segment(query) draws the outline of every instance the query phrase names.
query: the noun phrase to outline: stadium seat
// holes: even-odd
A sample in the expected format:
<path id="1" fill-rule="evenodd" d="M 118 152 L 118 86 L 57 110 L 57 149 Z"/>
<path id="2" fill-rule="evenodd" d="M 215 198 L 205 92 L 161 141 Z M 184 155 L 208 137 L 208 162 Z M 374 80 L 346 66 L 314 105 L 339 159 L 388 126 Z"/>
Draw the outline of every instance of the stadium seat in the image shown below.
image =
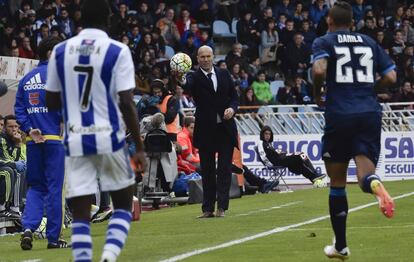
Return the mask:
<path id="1" fill-rule="evenodd" d="M 230 32 L 229 25 L 224 21 L 220 20 L 216 20 L 213 24 L 213 37 L 226 38 L 235 38 L 236 36 L 236 34 Z"/>
<path id="2" fill-rule="evenodd" d="M 166 56 L 170 59 L 172 58 L 173 55 L 174 57 L 175 52 L 173 48 L 171 46 L 167 45 L 165 47 L 165 52 Z"/>

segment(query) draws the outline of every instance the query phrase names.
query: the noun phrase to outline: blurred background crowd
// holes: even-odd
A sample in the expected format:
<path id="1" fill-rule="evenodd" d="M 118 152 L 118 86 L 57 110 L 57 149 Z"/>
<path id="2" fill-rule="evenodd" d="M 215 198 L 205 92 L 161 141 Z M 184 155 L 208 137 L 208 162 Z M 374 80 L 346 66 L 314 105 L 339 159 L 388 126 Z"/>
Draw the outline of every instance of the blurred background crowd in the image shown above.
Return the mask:
<path id="1" fill-rule="evenodd" d="M 325 34 L 327 30 L 326 18 L 329 9 L 336 0 L 193 0 L 173 1 L 113 0 L 108 34 L 129 46 L 134 58 L 136 73 L 136 95 L 151 94 L 150 82 L 155 79 L 162 79 L 170 91 L 178 97 L 181 108 L 194 107 L 191 97 L 186 97 L 179 86 L 174 86 L 169 79 L 169 58 L 176 52 L 184 52 L 193 59 L 193 69 L 197 69 L 197 49 L 202 45 L 209 45 L 215 50 L 217 66 L 228 69 L 239 92 L 241 105 L 248 106 L 276 104 L 302 104 L 313 103 L 312 92 L 312 82 L 309 76 L 312 43 L 315 38 Z M 377 41 L 390 55 L 397 65 L 399 83 L 387 90 L 377 95 L 381 102 L 405 102 L 414 101 L 414 28 L 414 1 L 391 0 L 387 1 L 371 0 L 349 0 L 353 8 L 354 22 L 351 30 L 368 35 Z M 37 46 L 44 37 L 52 35 L 67 39 L 77 34 L 82 28 L 80 21 L 82 15 L 80 10 L 81 0 L 0 0 L 0 55 L 35 59 Z M 222 34 L 223 30 L 228 30 L 228 34 Z"/>

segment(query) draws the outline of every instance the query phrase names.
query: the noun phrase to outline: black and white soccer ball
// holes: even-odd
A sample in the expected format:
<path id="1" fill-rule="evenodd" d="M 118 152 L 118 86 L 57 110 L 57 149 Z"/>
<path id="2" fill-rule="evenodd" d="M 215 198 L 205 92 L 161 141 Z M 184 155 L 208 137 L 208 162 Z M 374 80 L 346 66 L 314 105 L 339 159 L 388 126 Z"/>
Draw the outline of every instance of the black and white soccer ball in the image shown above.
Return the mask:
<path id="1" fill-rule="evenodd" d="M 187 54 L 183 53 L 177 53 L 171 58 L 170 62 L 170 66 L 171 70 L 176 72 L 184 74 L 188 72 L 191 68 L 192 67 L 192 63 L 191 59 Z"/>

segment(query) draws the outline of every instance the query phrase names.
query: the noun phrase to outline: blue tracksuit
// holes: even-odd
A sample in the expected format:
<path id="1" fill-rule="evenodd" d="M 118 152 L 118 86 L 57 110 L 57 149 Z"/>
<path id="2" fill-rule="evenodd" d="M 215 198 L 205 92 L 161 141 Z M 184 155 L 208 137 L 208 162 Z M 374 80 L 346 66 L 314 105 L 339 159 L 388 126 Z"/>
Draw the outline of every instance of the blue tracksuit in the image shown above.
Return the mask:
<path id="1" fill-rule="evenodd" d="M 20 128 L 27 133 L 33 128 L 37 128 L 41 130 L 43 135 L 46 139 L 45 143 L 36 144 L 32 141 L 30 136 L 27 137 L 27 180 L 29 187 L 26 197 L 27 201 L 23 216 L 23 228 L 34 231 L 39 227 L 45 208 L 47 213 L 47 238 L 50 243 L 56 243 L 61 233 L 63 217 L 62 196 L 62 192 L 64 177 L 64 159 L 65 155 L 63 145 L 61 141 L 60 133 L 61 113 L 56 111 L 49 112 L 46 106 L 45 96 L 46 92 L 44 88 L 46 83 L 47 73 L 47 61 L 41 61 L 38 66 L 20 80 L 16 97 L 15 110 L 17 121 L 21 126 Z"/>

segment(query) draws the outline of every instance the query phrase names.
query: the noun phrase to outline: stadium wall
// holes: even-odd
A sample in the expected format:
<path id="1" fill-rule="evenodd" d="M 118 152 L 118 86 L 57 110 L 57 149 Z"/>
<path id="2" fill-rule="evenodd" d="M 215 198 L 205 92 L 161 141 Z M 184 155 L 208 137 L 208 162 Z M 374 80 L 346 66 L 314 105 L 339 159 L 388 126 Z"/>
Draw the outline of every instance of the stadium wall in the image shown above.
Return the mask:
<path id="1" fill-rule="evenodd" d="M 384 181 L 414 179 L 414 132 L 383 132 L 381 139 L 381 153 L 377 168 L 377 173 Z M 274 148 L 280 148 L 288 153 L 303 152 L 307 154 L 314 165 L 318 172 L 326 173 L 325 167 L 321 157 L 321 140 L 322 134 L 309 134 L 305 135 L 275 135 Z M 249 136 L 241 136 L 241 148 L 243 163 L 247 166 L 257 175 L 266 179 L 269 177 L 270 171 L 266 169 L 258 159 L 254 148 L 259 141 L 259 136 Z M 300 175 L 287 172 L 284 178 L 288 184 L 310 184 L 309 180 Z M 348 182 L 356 182 L 356 170 L 355 163 L 351 160 L 348 170 Z"/>

